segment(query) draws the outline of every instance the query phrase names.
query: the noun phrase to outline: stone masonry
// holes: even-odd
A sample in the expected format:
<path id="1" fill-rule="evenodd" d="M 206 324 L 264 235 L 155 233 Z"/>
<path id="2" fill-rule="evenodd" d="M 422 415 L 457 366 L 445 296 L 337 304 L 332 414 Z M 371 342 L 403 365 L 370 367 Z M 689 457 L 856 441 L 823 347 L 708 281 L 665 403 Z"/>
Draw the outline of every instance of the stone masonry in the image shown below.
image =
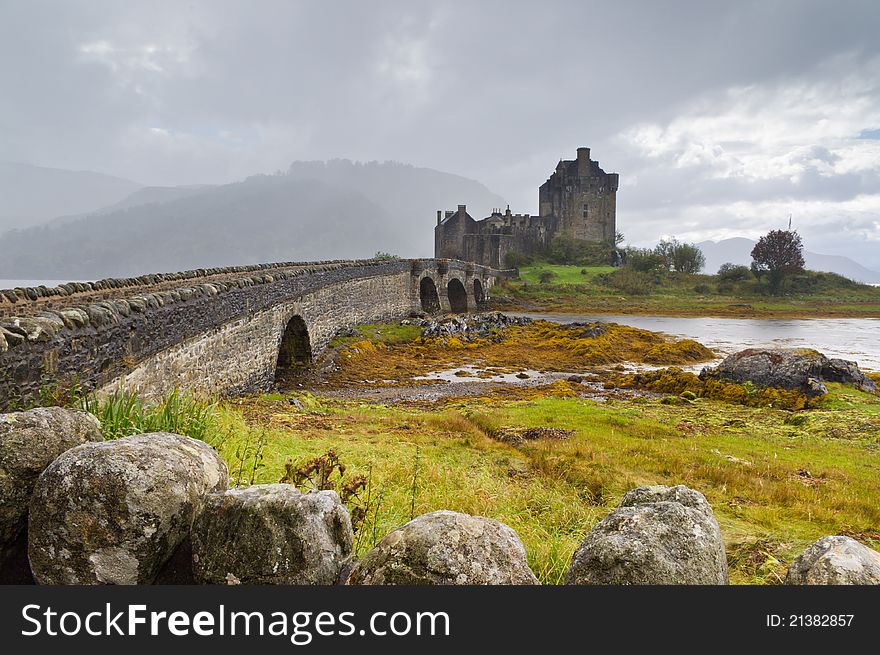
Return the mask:
<path id="1" fill-rule="evenodd" d="M 120 384 L 150 396 L 163 395 L 175 387 L 185 391 L 224 395 L 269 389 L 274 380 L 279 347 L 291 318 L 299 315 L 307 328 L 311 353 L 318 355 L 338 330 L 355 324 L 395 318 L 423 308 L 460 311 L 471 310 L 486 297 L 496 278 L 504 273 L 458 260 L 374 260 L 236 269 L 217 269 L 208 283 L 189 276 L 147 276 L 132 285 L 114 286 L 114 281 L 102 281 L 103 289 L 85 288 L 70 295 L 66 306 L 50 293 L 0 293 L 0 347 L 0 411 L 32 404 L 47 385 L 69 385 L 75 380 L 83 390 L 116 389 Z M 436 305 L 425 304 L 424 291 L 429 286 L 435 294 Z M 50 308 L 44 303 L 48 295 L 54 301 Z"/>
<path id="2" fill-rule="evenodd" d="M 573 160 L 560 160 L 554 172 L 539 189 L 539 215 L 512 214 L 509 207 L 504 211 L 496 210 L 487 218 L 477 221 L 470 216 L 465 205 L 459 205 L 457 211 L 437 211 L 437 224 L 435 228 L 435 257 L 465 260 L 496 268 L 503 268 L 508 253 L 535 254 L 544 250 L 556 235 L 566 235 L 577 239 L 596 242 L 613 242 L 616 234 L 616 195 L 619 184 L 619 174 L 605 172 L 590 156 L 590 148 L 577 148 L 577 158 Z"/>

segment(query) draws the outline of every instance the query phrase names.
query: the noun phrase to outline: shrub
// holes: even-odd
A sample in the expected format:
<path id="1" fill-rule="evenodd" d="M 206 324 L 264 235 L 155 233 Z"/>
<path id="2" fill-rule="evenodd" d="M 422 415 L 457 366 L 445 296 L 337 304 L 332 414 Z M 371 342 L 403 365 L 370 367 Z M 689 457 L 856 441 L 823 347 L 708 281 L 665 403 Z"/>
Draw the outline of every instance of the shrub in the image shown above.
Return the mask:
<path id="1" fill-rule="evenodd" d="M 555 276 L 555 273 L 551 271 L 541 271 L 539 278 L 539 282 L 542 284 L 550 284 Z"/>
<path id="2" fill-rule="evenodd" d="M 700 283 L 694 286 L 694 290 L 696 293 L 704 295 L 710 293 L 711 289 L 710 286 L 705 283 Z"/>
<path id="3" fill-rule="evenodd" d="M 788 290 L 793 293 L 806 294 L 816 293 L 846 289 L 851 289 L 860 286 L 857 282 L 835 273 L 827 272 L 804 271 L 804 272 L 791 276 L 788 281 Z"/>
<path id="4" fill-rule="evenodd" d="M 655 273 L 666 270 L 666 265 L 663 257 L 654 251 L 649 249 L 631 248 L 626 250 L 625 267 L 623 267 L 639 273 Z"/>
<path id="5" fill-rule="evenodd" d="M 705 266 L 705 258 L 700 249 L 693 244 L 684 244 L 676 242 L 672 249 L 672 263 L 674 270 L 681 273 L 696 274 Z"/>
<path id="6" fill-rule="evenodd" d="M 504 264 L 507 269 L 520 268 L 526 266 L 532 263 L 534 259 L 531 255 L 515 251 L 512 251 L 505 254 L 504 259 Z"/>
<path id="7" fill-rule="evenodd" d="M 752 275 L 750 270 L 747 266 L 734 264 L 729 262 L 723 264 L 719 267 L 717 275 L 718 275 L 719 281 L 728 282 L 738 282 L 747 280 Z"/>
<path id="8" fill-rule="evenodd" d="M 649 273 L 640 271 L 629 266 L 625 266 L 606 276 L 607 283 L 612 287 L 630 295 L 642 295 L 649 294 L 652 290 L 656 283 L 656 276 Z"/>
<path id="9" fill-rule="evenodd" d="M 694 244 L 680 243 L 675 238 L 670 241 L 662 241 L 654 248 L 654 254 L 661 258 L 664 270 L 674 270 L 681 273 L 696 274 L 705 266 L 705 258 L 700 250 Z"/>

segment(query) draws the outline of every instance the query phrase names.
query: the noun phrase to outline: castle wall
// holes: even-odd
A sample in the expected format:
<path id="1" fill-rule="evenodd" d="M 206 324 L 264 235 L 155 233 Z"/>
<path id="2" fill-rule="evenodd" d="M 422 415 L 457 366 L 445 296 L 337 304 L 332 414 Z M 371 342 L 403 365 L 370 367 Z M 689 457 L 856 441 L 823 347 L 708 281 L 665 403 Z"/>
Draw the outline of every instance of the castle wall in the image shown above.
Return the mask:
<path id="1" fill-rule="evenodd" d="M 502 269 L 507 253 L 536 254 L 545 249 L 556 234 L 562 233 L 581 240 L 613 242 L 616 234 L 616 196 L 619 180 L 618 174 L 604 172 L 596 161 L 590 160 L 590 148 L 578 148 L 576 160 L 560 161 L 555 171 L 539 189 L 539 216 L 523 216 L 497 212 L 487 219 L 475 221 L 467 214 L 463 206 L 459 206 L 458 211 L 441 221 L 438 214 L 438 224 L 435 230 L 435 258 L 458 258 Z"/>

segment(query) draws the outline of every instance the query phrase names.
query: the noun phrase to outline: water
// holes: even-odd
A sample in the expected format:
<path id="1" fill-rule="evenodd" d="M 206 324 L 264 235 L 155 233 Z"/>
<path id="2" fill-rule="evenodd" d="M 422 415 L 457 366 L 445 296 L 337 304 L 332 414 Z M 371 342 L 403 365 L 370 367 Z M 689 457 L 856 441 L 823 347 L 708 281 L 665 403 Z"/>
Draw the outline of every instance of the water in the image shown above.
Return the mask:
<path id="1" fill-rule="evenodd" d="M 830 357 L 837 357 L 858 362 L 863 369 L 880 371 L 880 318 L 866 318 L 765 319 L 729 318 L 693 318 L 629 315 L 600 315 L 511 313 L 515 315 L 566 323 L 573 322 L 612 322 L 649 330 L 662 332 L 676 337 L 693 339 L 724 355 L 751 347 L 794 348 L 800 347 L 813 348 Z"/>

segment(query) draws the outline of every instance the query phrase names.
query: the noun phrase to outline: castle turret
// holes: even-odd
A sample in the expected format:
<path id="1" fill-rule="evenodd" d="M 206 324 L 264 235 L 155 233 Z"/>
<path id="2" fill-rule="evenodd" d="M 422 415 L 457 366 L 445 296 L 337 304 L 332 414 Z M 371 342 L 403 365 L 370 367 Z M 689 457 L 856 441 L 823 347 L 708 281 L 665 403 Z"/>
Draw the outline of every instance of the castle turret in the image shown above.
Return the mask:
<path id="1" fill-rule="evenodd" d="M 590 148 L 586 147 L 579 147 L 577 150 L 577 161 L 578 177 L 586 177 L 590 175 L 591 171 Z"/>
<path id="2" fill-rule="evenodd" d="M 618 175 L 605 173 L 596 161 L 590 159 L 590 148 L 580 146 L 575 160 L 561 160 L 556 170 L 539 190 L 539 209 L 541 217 L 555 217 L 555 230 L 578 239 L 593 241 L 613 241 L 616 231 L 616 193 L 618 186 Z"/>

